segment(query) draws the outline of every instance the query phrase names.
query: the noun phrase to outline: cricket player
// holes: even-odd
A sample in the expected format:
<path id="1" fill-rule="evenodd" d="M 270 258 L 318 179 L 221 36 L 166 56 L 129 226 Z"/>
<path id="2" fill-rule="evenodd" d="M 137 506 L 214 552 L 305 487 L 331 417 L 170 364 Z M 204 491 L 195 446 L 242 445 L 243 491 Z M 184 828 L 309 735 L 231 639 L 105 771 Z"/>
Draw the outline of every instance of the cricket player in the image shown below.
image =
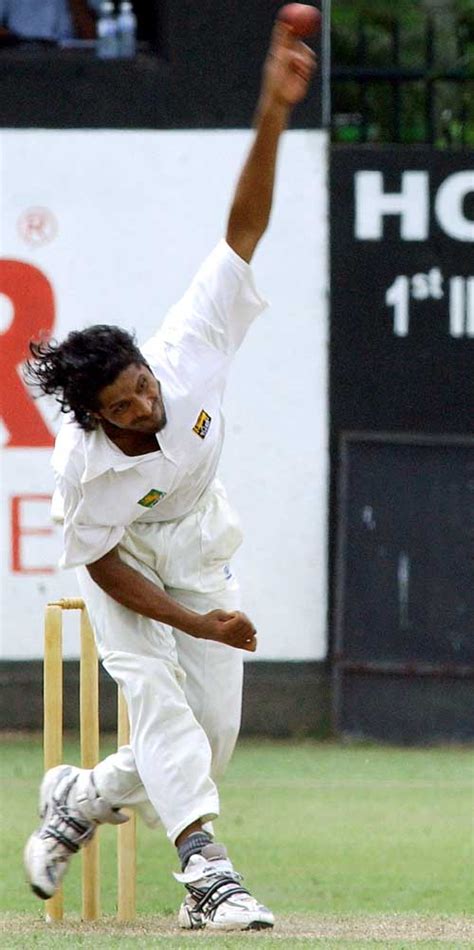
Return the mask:
<path id="1" fill-rule="evenodd" d="M 212 822 L 220 814 L 216 782 L 230 760 L 240 725 L 243 652 L 256 650 L 256 632 L 250 619 L 239 610 L 239 589 L 230 561 L 241 541 L 240 525 L 216 476 L 223 440 L 222 396 L 233 355 L 265 303 L 257 291 L 249 264 L 270 218 L 279 140 L 289 121 L 291 110 L 305 95 L 315 67 L 315 56 L 281 21 L 276 23 L 264 69 L 253 142 L 241 173 L 230 210 L 226 235 L 204 262 L 183 298 L 171 309 L 157 333 L 139 349 L 133 337 L 118 327 L 100 324 L 71 334 L 62 342 L 33 342 L 27 377 L 45 393 L 54 395 L 68 416 L 56 440 L 52 466 L 64 511 L 64 567 L 76 567 L 102 663 L 125 694 L 131 727 L 131 743 L 89 770 L 63 765 L 46 772 L 40 789 L 40 827 L 31 835 L 25 849 L 26 873 L 34 893 L 46 900 L 59 888 L 72 856 L 93 836 L 99 823 L 126 821 L 122 806 L 135 808 L 151 828 L 161 822 L 177 851 L 182 871 L 174 876 L 187 889 L 178 915 L 181 927 L 238 930 L 272 927 L 274 915 L 247 892 L 223 845 L 215 843 Z"/>

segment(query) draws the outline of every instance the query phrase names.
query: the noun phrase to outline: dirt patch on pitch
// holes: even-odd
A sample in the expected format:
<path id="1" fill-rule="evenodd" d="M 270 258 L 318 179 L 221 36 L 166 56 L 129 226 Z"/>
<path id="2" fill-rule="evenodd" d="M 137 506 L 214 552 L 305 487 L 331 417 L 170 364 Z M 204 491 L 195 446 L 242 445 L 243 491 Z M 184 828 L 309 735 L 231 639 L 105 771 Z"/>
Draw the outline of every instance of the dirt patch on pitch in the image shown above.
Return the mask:
<path id="1" fill-rule="evenodd" d="M 415 941 L 426 940 L 474 942 L 474 917 L 439 917 L 386 915 L 388 916 L 314 917 L 296 915 L 292 917 L 283 918 L 275 928 L 274 935 L 289 936 L 296 933 L 300 937 L 361 941 Z"/>
<path id="2" fill-rule="evenodd" d="M 41 918 L 24 915 L 4 915 L 0 927 L 3 932 L 0 946 L 9 947 L 8 936 L 31 937 L 35 946 L 55 946 L 60 939 L 64 946 L 74 946 L 86 940 L 100 946 L 104 937 L 104 945 L 110 946 L 110 939 L 115 938 L 114 945 L 127 945 L 130 940 L 137 946 L 157 946 L 162 937 L 164 945 L 176 946 L 176 937 L 180 944 L 189 946 L 188 939 L 207 942 L 210 938 L 215 945 L 229 946 L 235 941 L 257 939 L 265 944 L 281 942 L 285 947 L 297 943 L 328 941 L 358 944 L 368 942 L 388 945 L 395 942 L 415 943 L 432 941 L 445 942 L 454 947 L 464 944 L 474 944 L 474 916 L 464 917 L 419 916 L 415 915 L 353 916 L 292 915 L 279 918 L 273 930 L 243 935 L 202 932 L 187 933 L 176 927 L 175 917 L 142 917 L 133 923 L 121 924 L 113 918 L 104 918 L 95 923 L 88 923 L 69 917 L 61 923 L 48 924 Z"/>

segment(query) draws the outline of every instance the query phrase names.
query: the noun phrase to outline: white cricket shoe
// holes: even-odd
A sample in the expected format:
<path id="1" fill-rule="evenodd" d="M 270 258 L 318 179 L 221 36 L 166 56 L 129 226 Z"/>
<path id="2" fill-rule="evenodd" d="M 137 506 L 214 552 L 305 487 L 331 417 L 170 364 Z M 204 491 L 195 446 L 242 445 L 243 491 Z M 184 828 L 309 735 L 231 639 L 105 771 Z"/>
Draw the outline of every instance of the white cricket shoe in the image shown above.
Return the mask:
<path id="1" fill-rule="evenodd" d="M 202 928 L 227 931 L 238 930 L 254 930 L 273 927 L 274 917 L 270 910 L 257 902 L 241 884 L 241 875 L 236 872 L 227 856 L 226 850 L 222 845 L 210 844 L 204 847 L 201 853 L 192 855 L 189 860 L 183 873 L 174 875 L 179 882 L 184 884 L 189 892 L 182 904 L 179 913 L 179 924 L 182 928 L 195 929 Z"/>
<path id="2" fill-rule="evenodd" d="M 128 816 L 113 808 L 97 794 L 93 781 L 92 772 L 72 766 L 64 765 L 46 771 L 40 787 L 39 812 L 42 824 L 29 838 L 24 851 L 24 861 L 27 878 L 34 893 L 43 900 L 50 899 L 59 888 L 72 856 L 93 837 L 98 824 L 106 822 L 118 824 L 128 820 Z"/>

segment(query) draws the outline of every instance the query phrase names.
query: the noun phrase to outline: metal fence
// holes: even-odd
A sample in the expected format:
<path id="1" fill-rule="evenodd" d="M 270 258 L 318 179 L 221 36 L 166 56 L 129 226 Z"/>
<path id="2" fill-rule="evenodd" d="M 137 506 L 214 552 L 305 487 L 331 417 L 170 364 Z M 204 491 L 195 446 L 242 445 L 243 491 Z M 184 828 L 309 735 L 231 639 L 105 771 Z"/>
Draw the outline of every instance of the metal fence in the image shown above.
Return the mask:
<path id="1" fill-rule="evenodd" d="M 474 145 L 474 12 L 473 17 L 451 22 L 428 17 L 410 29 L 398 19 L 370 23 L 359 21 L 351 43 L 349 30 L 333 24 L 332 37 L 333 56 L 331 72 L 333 140 L 341 142 L 362 142 L 423 143 L 445 147 Z"/>

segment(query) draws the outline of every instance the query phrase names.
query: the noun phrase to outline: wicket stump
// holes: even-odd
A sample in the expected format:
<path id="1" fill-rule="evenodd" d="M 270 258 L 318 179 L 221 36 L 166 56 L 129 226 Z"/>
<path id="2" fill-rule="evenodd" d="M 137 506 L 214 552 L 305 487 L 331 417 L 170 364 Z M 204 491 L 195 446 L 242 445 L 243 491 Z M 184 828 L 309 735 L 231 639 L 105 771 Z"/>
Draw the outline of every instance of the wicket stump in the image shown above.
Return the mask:
<path id="1" fill-rule="evenodd" d="M 99 690 L 98 659 L 92 630 L 83 599 L 73 598 L 50 603 L 46 607 L 44 637 L 44 771 L 63 763 L 63 668 L 62 643 L 64 610 L 80 610 L 80 728 L 81 764 L 83 768 L 93 768 L 99 760 Z M 136 838 L 135 817 L 133 812 L 127 823 L 117 826 L 117 916 L 119 920 L 132 920 L 135 916 L 136 853 Z M 97 920 L 100 916 L 99 837 L 97 831 L 93 839 L 82 849 L 82 920 Z M 121 690 L 118 689 L 118 747 L 129 742 L 129 726 L 126 704 Z M 46 904 L 47 919 L 63 920 L 63 896 L 61 888 Z"/>

